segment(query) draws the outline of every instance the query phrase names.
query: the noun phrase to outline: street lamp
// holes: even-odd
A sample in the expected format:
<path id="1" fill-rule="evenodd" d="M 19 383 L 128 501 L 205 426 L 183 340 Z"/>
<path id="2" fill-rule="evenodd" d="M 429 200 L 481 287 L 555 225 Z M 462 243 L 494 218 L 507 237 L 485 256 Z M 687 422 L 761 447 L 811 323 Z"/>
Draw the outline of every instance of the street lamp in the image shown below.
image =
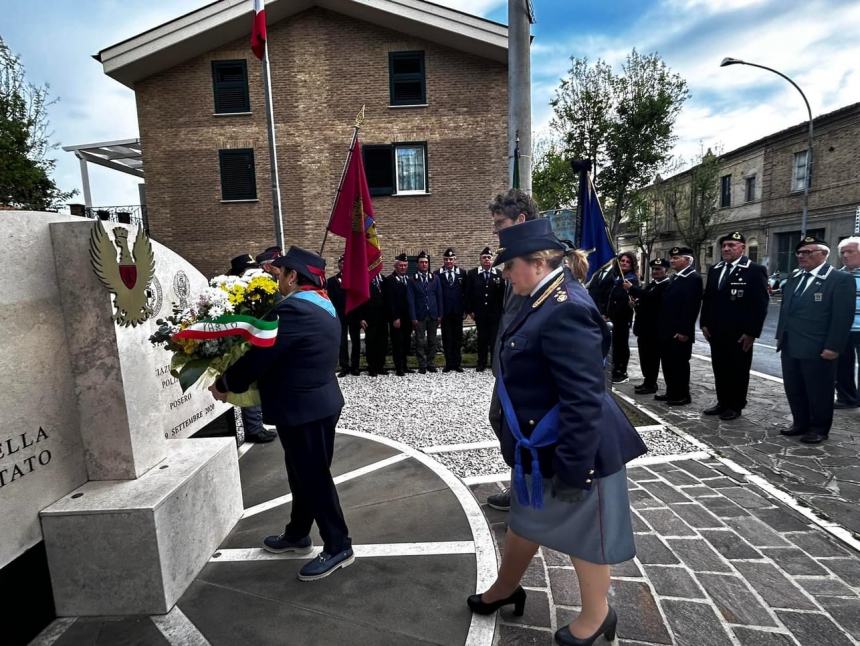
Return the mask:
<path id="1" fill-rule="evenodd" d="M 808 114 L 808 144 L 806 177 L 804 187 L 804 199 L 801 229 L 801 238 L 806 234 L 808 217 L 809 187 L 811 183 L 813 160 L 813 121 L 809 102 L 800 87 L 790 78 L 779 71 L 766 66 L 741 60 L 736 58 L 726 57 L 720 62 L 720 67 L 741 64 L 764 69 L 774 73 L 788 81 L 800 94 L 804 101 Z"/>

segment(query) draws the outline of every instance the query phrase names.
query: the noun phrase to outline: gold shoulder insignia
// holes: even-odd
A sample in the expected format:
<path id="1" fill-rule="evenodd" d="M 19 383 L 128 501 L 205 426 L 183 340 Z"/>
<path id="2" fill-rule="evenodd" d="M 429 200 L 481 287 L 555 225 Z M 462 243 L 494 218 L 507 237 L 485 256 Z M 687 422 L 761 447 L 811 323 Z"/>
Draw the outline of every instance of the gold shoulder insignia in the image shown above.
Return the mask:
<path id="1" fill-rule="evenodd" d="M 563 302 L 567 300 L 568 298 L 567 294 L 563 292 L 556 294 L 556 298 L 557 302 Z"/>
<path id="2" fill-rule="evenodd" d="M 555 289 L 559 288 L 562 284 L 564 280 L 564 273 L 562 272 L 544 291 L 538 299 L 532 304 L 532 308 L 536 308 L 540 306 L 553 294 Z"/>

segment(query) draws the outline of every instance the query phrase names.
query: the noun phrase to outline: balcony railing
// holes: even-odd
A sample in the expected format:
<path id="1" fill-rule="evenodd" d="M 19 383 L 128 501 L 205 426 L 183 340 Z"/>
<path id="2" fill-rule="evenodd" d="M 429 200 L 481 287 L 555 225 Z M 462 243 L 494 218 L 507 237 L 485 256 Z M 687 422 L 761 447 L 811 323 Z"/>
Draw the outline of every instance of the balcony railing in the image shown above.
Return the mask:
<path id="1" fill-rule="evenodd" d="M 100 206 L 92 207 L 87 207 L 83 205 L 75 204 L 70 204 L 70 211 L 72 215 L 107 221 L 143 226 L 144 230 L 148 231 L 148 223 L 146 215 L 146 205 L 140 205 Z"/>

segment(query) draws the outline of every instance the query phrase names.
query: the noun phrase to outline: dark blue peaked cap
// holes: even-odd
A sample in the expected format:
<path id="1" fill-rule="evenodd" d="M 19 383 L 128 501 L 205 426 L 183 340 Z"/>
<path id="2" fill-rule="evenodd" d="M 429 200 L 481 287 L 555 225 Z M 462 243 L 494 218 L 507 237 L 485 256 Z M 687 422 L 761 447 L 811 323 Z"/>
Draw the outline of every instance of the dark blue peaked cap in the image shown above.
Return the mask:
<path id="1" fill-rule="evenodd" d="M 545 218 L 538 218 L 508 227 L 499 231 L 499 241 L 500 245 L 493 265 L 499 265 L 518 257 L 524 256 L 537 251 L 548 250 L 556 250 L 565 251 L 566 247 L 553 233 L 550 221 Z"/>
<path id="2" fill-rule="evenodd" d="M 300 274 L 313 281 L 321 287 L 325 285 L 325 270 L 326 264 L 324 259 L 316 253 L 295 246 L 291 246 L 285 255 L 280 256 L 273 261 L 272 265 L 277 267 L 295 270 Z"/>

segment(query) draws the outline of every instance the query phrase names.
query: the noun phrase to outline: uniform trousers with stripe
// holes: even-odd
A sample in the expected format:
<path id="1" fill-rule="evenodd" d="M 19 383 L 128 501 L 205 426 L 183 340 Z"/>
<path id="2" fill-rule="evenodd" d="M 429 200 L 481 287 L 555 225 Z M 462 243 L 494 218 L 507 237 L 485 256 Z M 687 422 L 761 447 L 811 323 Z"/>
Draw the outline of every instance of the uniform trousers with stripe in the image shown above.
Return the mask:
<path id="1" fill-rule="evenodd" d="M 752 346 L 746 353 L 738 341 L 742 333 L 712 333 L 709 340 L 717 401 L 720 406 L 736 411 L 741 411 L 747 404 L 747 396 L 753 352 Z"/>

